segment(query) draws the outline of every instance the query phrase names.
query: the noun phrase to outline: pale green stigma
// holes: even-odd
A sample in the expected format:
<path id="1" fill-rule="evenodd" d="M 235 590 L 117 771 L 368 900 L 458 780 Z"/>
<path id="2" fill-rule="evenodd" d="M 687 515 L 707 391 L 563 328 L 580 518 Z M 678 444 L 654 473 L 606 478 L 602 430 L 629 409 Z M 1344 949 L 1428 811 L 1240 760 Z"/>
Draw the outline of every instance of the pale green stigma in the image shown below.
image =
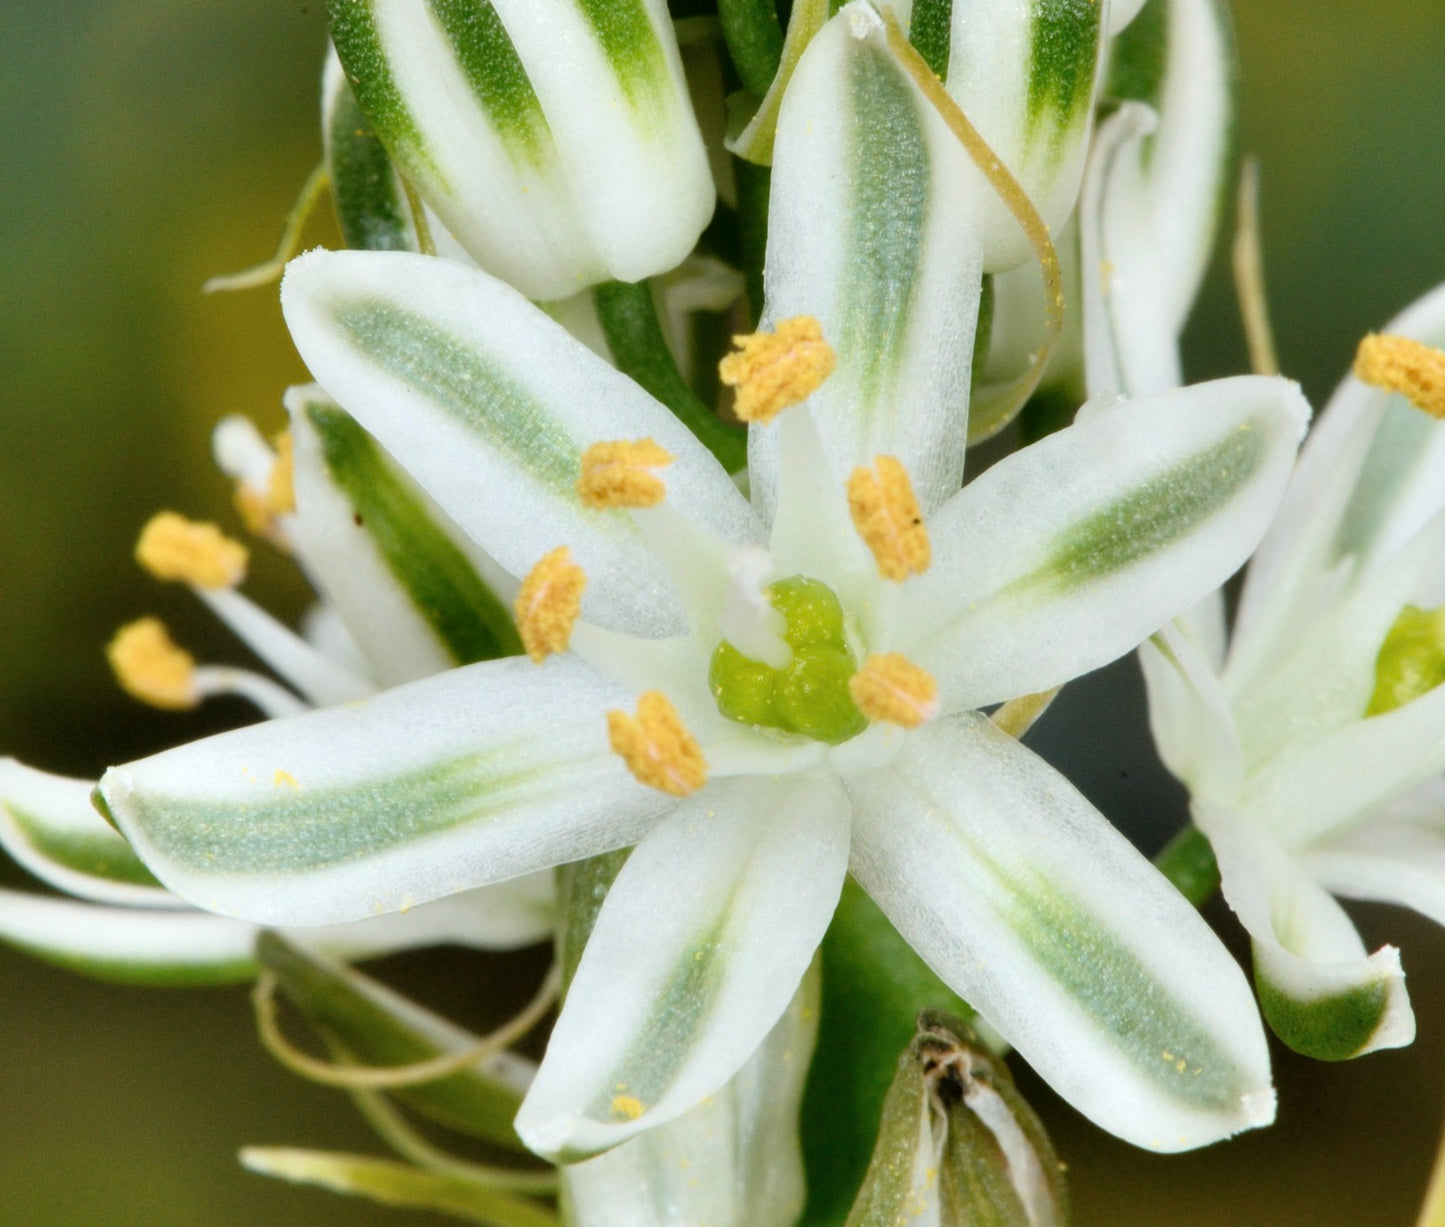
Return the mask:
<path id="1" fill-rule="evenodd" d="M 1376 686 L 1365 714 L 1371 716 L 1386 714 L 1423 695 L 1445 681 L 1445 608 L 1426 610 L 1410 605 L 1402 610 L 1386 637 L 1376 660 Z"/>
<path id="2" fill-rule="evenodd" d="M 739 723 L 775 728 L 831 744 L 843 743 L 864 730 L 868 723 L 850 696 L 848 681 L 857 671 L 857 662 L 846 641 L 842 608 L 835 593 L 822 582 L 798 575 L 769 585 L 765 595 L 786 622 L 783 637 L 794 652 L 792 661 L 780 670 L 744 655 L 725 640 L 713 651 L 708 680 L 721 714 Z"/>

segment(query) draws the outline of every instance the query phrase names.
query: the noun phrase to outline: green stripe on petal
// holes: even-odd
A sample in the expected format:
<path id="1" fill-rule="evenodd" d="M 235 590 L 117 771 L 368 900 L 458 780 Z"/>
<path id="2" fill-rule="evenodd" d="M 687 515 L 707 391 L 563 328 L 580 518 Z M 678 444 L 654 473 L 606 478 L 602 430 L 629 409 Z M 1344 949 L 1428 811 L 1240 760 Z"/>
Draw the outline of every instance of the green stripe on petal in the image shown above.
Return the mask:
<path id="1" fill-rule="evenodd" d="M 1299 1001 L 1277 987 L 1256 966 L 1256 983 L 1262 1013 L 1276 1035 L 1291 1049 L 1313 1059 L 1331 1061 L 1345 1060 L 1372 1050 L 1372 1041 L 1386 1016 L 1390 1001 L 1390 975 L 1386 974 L 1339 995 L 1310 1001 Z"/>
<path id="2" fill-rule="evenodd" d="M 490 0 L 427 0 L 478 102 L 502 141 L 518 159 L 541 168 L 553 154 L 550 130 L 525 69 Z"/>
<path id="3" fill-rule="evenodd" d="M 388 988 L 336 961 L 306 950 L 276 933 L 262 932 L 255 947 L 259 964 L 275 975 L 285 996 L 297 1007 L 339 1055 L 360 1066 L 399 1066 L 425 1061 L 474 1046 L 479 1039 Z M 529 1063 L 507 1051 L 450 1076 L 393 1090 L 399 1100 L 448 1128 L 515 1148 L 519 1146 L 511 1123 L 531 1075 Z"/>
<path id="4" fill-rule="evenodd" d="M 1017 581 L 1007 595 L 1065 592 L 1122 570 L 1179 541 L 1226 504 L 1255 476 L 1268 454 L 1270 439 L 1264 423 L 1247 423 L 1221 441 L 1169 469 L 1097 511 L 1070 530 L 1041 567 Z"/>
<path id="5" fill-rule="evenodd" d="M 621 1143 L 635 1134 L 674 1121 L 733 1077 L 784 1013 L 815 953 L 838 897 L 846 869 L 847 799 L 833 779 L 818 774 L 777 778 L 747 777 L 716 782 L 681 805 L 637 846 L 612 885 L 575 975 L 539 1074 L 517 1119 L 517 1129 L 534 1152 L 573 1161 Z"/>
<path id="6" fill-rule="evenodd" d="M 501 656 L 521 654 L 522 645 L 511 618 L 457 544 L 398 473 L 377 444 L 344 410 L 315 402 L 306 407 L 307 418 L 319 437 L 322 455 L 331 478 L 351 502 L 358 526 L 363 527 L 418 614 L 428 623 L 457 665 Z"/>
<path id="7" fill-rule="evenodd" d="M 224 733 L 106 773 L 99 789 L 105 809 L 159 878 L 183 897 L 211 910 L 272 924 L 327 924 L 388 912 L 633 842 L 672 801 L 640 787 L 607 747 L 605 711 L 630 704 L 626 694 L 569 657 L 558 657 L 539 667 L 517 657 L 456 669 L 355 703 Z"/>
<path id="8" fill-rule="evenodd" d="M 544 554 L 564 543 L 590 578 L 581 611 L 589 622 L 650 637 L 677 633 L 683 618 L 666 572 L 626 513 L 585 509 L 575 489 L 582 451 L 595 441 L 651 437 L 676 459 L 664 470 L 669 502 L 730 544 L 759 540 L 762 528 L 720 464 L 673 415 L 503 283 L 453 262 L 400 253 L 318 252 L 291 262 L 282 289 L 283 310 L 298 348 L 320 383 L 378 442 L 484 553 L 517 579 L 526 575 Z"/>
<path id="9" fill-rule="evenodd" d="M 1028 101 L 1029 136 L 1034 140 L 1048 141 L 1057 154 L 1068 131 L 1075 126 L 1091 105 L 1099 45 L 1101 3 L 1097 0 L 1038 0 L 1034 8 L 1029 66 Z"/>
<path id="10" fill-rule="evenodd" d="M 939 79 L 947 79 L 951 45 L 951 31 L 954 0 L 914 0 L 909 33 L 910 40 Z"/>
<path id="11" fill-rule="evenodd" d="M 914 947 L 1067 1099 L 1105 1128 L 1138 1145 L 1165 1152 L 1198 1147 L 1273 1117 L 1268 1053 L 1252 995 L 1237 965 L 1186 901 L 1062 777 L 983 717 L 973 713 L 915 733 L 890 769 L 849 781 L 856 801 L 853 871 Z"/>
<path id="12" fill-rule="evenodd" d="M 929 572 L 911 582 L 913 617 L 898 646 L 940 679 L 944 710 L 974 707 L 1051 689 L 1130 650 L 1225 581 L 1242 563 L 1262 535 L 1287 483 L 1309 409 L 1297 389 L 1286 381 L 1245 377 L 1099 406 L 1068 427 L 1007 458 L 971 483 L 929 522 L 934 558 Z"/>
<path id="13" fill-rule="evenodd" d="M 651 21 L 647 6 L 642 0 L 576 0 L 577 5 L 592 28 L 617 79 L 632 106 L 640 111 L 664 103 L 669 89 L 669 81 L 666 60 Z"/>
<path id="14" fill-rule="evenodd" d="M 818 32 L 798 62 L 779 119 L 770 201 L 765 318 L 769 323 L 804 314 L 818 319 L 837 356 L 837 370 L 808 401 L 836 482 L 880 454 L 896 455 L 908 470 L 926 514 L 960 487 L 966 422 L 982 270 L 975 216 L 967 204 L 977 172 L 957 141 L 888 48 L 882 22 L 872 8 L 856 3 Z M 749 457 L 754 499 L 770 510 L 777 499 L 779 427 L 753 430 Z"/>
<path id="15" fill-rule="evenodd" d="M 338 62 L 333 56 L 328 62 L 323 81 L 323 139 L 337 213 L 347 247 L 370 250 L 417 250 L 416 238 L 402 184 L 386 150 L 357 101 Z"/>
<path id="16" fill-rule="evenodd" d="M 12 759 L 0 760 L 0 845 L 13 859 L 43 881 L 70 894 L 97 902 L 130 906 L 163 907 L 178 906 L 180 902 L 163 890 L 128 844 L 114 829 L 105 823 L 90 803 L 93 782 L 59 777 L 32 769 Z"/>

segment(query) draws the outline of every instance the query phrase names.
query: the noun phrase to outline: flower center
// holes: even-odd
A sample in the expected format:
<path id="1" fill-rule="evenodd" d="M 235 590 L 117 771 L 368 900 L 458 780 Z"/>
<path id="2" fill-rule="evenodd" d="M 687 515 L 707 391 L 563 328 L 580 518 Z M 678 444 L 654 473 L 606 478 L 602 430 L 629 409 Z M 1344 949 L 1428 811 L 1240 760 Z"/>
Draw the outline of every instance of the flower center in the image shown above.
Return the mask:
<path id="1" fill-rule="evenodd" d="M 846 640 L 842 608 L 833 590 L 816 579 L 794 576 L 769 585 L 764 594 L 786 623 L 781 635 L 792 650 L 792 660 L 780 669 L 747 656 L 725 639 L 713 652 L 708 680 L 721 714 L 739 723 L 780 729 L 830 744 L 839 744 L 861 733 L 869 723 L 850 695 L 849 682 L 857 671 L 857 661 Z"/>

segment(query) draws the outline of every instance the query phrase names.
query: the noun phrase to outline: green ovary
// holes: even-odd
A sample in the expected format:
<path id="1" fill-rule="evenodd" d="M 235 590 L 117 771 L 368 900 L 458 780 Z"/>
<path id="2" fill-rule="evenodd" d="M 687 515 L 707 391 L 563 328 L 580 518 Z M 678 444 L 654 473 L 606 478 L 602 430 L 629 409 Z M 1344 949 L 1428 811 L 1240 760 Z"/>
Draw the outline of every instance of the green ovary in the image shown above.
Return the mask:
<path id="1" fill-rule="evenodd" d="M 771 584 L 765 594 L 785 620 L 784 638 L 794 652 L 790 665 L 779 670 L 745 656 L 725 640 L 714 650 L 709 671 L 709 683 L 721 714 L 740 723 L 780 729 L 834 745 L 848 740 L 864 730 L 868 722 L 853 703 L 847 684 L 858 667 L 846 640 L 842 609 L 834 592 L 820 581 L 798 576 Z"/>
<path id="2" fill-rule="evenodd" d="M 1365 714 L 1371 716 L 1386 714 L 1420 697 L 1445 681 L 1445 608 L 1426 610 L 1407 605 L 1400 613 L 1385 639 L 1376 660 L 1376 686 Z"/>

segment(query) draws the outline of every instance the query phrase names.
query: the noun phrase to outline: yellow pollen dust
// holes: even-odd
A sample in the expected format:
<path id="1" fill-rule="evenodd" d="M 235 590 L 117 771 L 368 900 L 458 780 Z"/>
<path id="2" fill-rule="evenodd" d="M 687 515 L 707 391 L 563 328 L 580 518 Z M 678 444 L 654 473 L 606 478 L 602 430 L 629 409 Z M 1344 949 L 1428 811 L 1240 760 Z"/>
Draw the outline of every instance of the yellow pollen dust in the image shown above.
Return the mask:
<path id="1" fill-rule="evenodd" d="M 1411 339 L 1399 336 L 1371 334 L 1362 339 L 1353 368 L 1356 378 L 1374 387 L 1403 395 L 1416 407 L 1434 418 L 1445 419 L 1445 352 Z"/>
<path id="2" fill-rule="evenodd" d="M 635 1120 L 642 1116 L 646 1110 L 645 1106 L 639 1099 L 630 1095 L 620 1094 L 615 1096 L 611 1102 L 611 1109 L 614 1114 L 628 1120 Z"/>
<path id="3" fill-rule="evenodd" d="M 652 507 L 664 500 L 666 492 L 664 481 L 650 470 L 668 466 L 676 458 L 650 438 L 640 440 L 603 442 L 591 445 L 583 454 L 576 489 L 585 507 L 596 509 Z"/>
<path id="4" fill-rule="evenodd" d="M 191 521 L 173 512 L 161 512 L 152 518 L 144 528 L 136 545 L 135 556 L 142 566 L 158 579 L 184 582 L 206 589 L 220 589 L 234 586 L 244 577 L 249 554 L 243 545 L 227 537 L 214 524 Z"/>
<path id="5" fill-rule="evenodd" d="M 640 783 L 673 796 L 686 796 L 698 790 L 706 781 L 707 765 L 699 745 L 689 732 L 672 704 L 660 691 L 645 691 L 639 698 L 636 718 L 620 710 L 608 711 L 607 720 L 610 746 L 624 761 L 631 772 Z"/>
<path id="6" fill-rule="evenodd" d="M 164 709 L 181 710 L 195 707 L 199 698 L 194 686 L 195 660 L 172 641 L 164 625 L 155 617 L 145 617 L 122 627 L 112 639 L 106 650 L 108 660 L 122 688 L 139 701 Z"/>
<path id="7" fill-rule="evenodd" d="M 734 336 L 733 340 L 738 349 L 719 362 L 720 381 L 736 389 L 735 413 L 740 420 L 750 423 L 768 423 L 783 410 L 806 399 L 834 372 L 837 356 L 823 336 L 820 322 L 812 316 L 798 316 L 778 322 L 774 331 Z"/>
<path id="8" fill-rule="evenodd" d="M 937 683 L 931 675 L 897 652 L 869 656 L 861 668 L 849 681 L 849 692 L 857 708 L 870 721 L 891 723 L 909 729 L 915 728 L 938 715 Z"/>
<path id="9" fill-rule="evenodd" d="M 846 486 L 848 503 L 854 526 L 873 555 L 881 576 L 900 583 L 909 576 L 927 571 L 931 560 L 931 547 L 919 506 L 906 470 L 897 458 L 885 454 L 875 457 L 875 468 L 856 467 Z"/>
<path id="10" fill-rule="evenodd" d="M 559 546 L 542 557 L 532 569 L 522 584 L 514 605 L 515 618 L 523 644 L 532 662 L 540 664 L 550 654 L 563 652 L 568 648 L 573 627 L 579 615 L 581 599 L 587 583 L 585 572 L 572 560 L 568 546 Z"/>

